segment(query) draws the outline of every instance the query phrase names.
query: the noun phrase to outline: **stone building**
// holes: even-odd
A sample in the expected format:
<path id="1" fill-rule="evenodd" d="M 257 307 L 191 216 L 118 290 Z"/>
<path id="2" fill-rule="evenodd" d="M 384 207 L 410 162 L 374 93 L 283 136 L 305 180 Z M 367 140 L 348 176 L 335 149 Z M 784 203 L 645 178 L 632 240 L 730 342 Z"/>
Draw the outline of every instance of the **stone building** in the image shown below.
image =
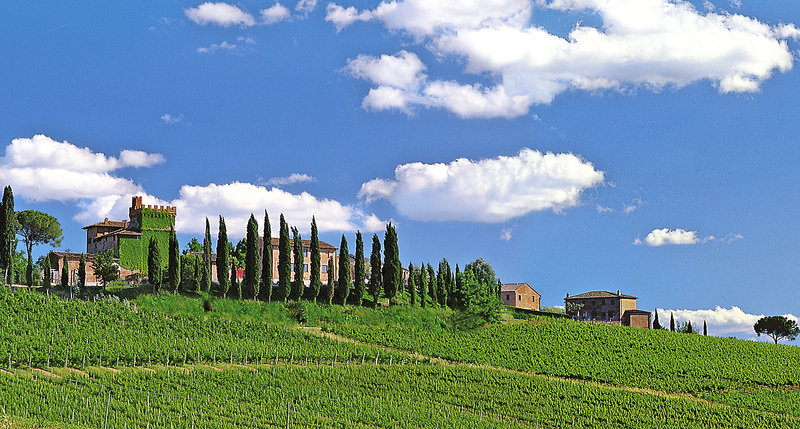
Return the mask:
<path id="1" fill-rule="evenodd" d="M 637 297 L 622 294 L 620 290 L 615 293 L 603 291 L 594 291 L 572 296 L 568 293 L 565 299 L 565 306 L 567 314 L 575 320 L 595 322 L 644 328 L 649 329 L 651 322 L 651 313 L 646 311 L 636 309 Z"/>
<path id="2" fill-rule="evenodd" d="M 527 283 L 511 283 L 501 285 L 501 298 L 504 304 L 512 307 L 539 311 L 541 295 Z"/>

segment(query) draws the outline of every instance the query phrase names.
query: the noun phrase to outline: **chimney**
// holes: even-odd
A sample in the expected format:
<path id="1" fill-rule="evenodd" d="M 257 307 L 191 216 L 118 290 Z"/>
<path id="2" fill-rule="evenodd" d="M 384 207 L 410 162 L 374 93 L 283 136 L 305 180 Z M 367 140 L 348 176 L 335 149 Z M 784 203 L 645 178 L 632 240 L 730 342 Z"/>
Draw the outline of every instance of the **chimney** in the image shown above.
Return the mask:
<path id="1" fill-rule="evenodd" d="M 569 298 L 570 296 L 570 295 L 568 292 L 566 295 L 566 298 Z"/>
<path id="2" fill-rule="evenodd" d="M 621 290 L 617 290 L 617 296 L 621 296 Z"/>

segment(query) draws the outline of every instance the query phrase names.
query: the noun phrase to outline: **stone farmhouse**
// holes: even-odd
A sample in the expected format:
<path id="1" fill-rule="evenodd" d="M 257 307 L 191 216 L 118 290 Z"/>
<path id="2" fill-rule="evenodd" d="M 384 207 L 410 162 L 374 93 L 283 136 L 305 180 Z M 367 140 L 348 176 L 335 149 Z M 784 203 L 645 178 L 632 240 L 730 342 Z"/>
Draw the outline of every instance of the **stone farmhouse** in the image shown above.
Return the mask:
<path id="1" fill-rule="evenodd" d="M 531 310 L 540 311 L 540 306 L 541 294 L 536 291 L 527 283 L 511 283 L 501 285 L 501 297 L 503 304 L 517 308 Z"/>
<path id="2" fill-rule="evenodd" d="M 649 329 L 651 325 L 651 313 L 643 310 L 636 310 L 637 297 L 622 294 L 619 290 L 615 293 L 603 291 L 593 291 L 571 296 L 567 294 L 565 300 L 566 314 L 576 320 L 637 327 Z"/>

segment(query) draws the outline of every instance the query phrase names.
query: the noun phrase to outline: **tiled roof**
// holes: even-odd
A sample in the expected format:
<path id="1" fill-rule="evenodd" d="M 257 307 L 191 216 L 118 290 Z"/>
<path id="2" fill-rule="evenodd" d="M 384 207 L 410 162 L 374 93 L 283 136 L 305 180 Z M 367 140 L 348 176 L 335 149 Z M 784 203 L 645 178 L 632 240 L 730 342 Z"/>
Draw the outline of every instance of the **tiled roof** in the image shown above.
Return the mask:
<path id="1" fill-rule="evenodd" d="M 514 283 L 502 284 L 501 287 L 501 291 L 503 292 L 507 292 L 516 291 L 519 287 L 523 286 L 527 286 L 528 287 L 536 293 L 536 294 L 541 296 L 534 288 L 527 283 L 522 282 L 524 283 Z"/>
<path id="2" fill-rule="evenodd" d="M 128 226 L 128 221 L 110 221 L 106 218 L 104 221 L 98 222 L 94 224 L 85 226 L 81 229 L 87 229 L 93 227 L 108 227 L 123 228 Z"/>
<path id="3" fill-rule="evenodd" d="M 604 291 L 591 291 L 582 294 L 566 297 L 567 300 L 575 299 L 598 298 L 619 298 L 634 299 L 638 299 L 637 297 L 623 294 L 618 294 L 610 292 Z"/>

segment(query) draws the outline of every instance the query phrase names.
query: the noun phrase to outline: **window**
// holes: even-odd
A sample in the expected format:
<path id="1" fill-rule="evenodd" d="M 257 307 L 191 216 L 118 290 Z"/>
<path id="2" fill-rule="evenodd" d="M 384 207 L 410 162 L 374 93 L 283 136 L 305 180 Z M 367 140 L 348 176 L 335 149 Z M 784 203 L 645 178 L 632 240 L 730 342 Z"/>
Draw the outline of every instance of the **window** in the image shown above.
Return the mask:
<path id="1" fill-rule="evenodd" d="M 535 303 L 536 302 L 536 298 L 535 295 L 531 297 L 532 299 L 532 303 Z"/>
<path id="2" fill-rule="evenodd" d="M 510 299 L 510 294 L 506 294 L 506 301 L 509 301 Z"/>
<path id="3" fill-rule="evenodd" d="M 304 248 L 304 257 L 308 257 L 308 250 L 309 252 L 308 248 Z"/>
<path id="4" fill-rule="evenodd" d="M 304 272 L 308 272 L 309 271 L 308 264 L 304 264 L 303 266 L 303 270 Z"/>
<path id="5" fill-rule="evenodd" d="M 328 266 L 326 265 L 322 265 L 321 268 L 322 273 L 326 273 L 328 272 L 327 270 Z"/>
<path id="6" fill-rule="evenodd" d="M 518 297 L 518 301 L 522 301 L 522 295 L 519 295 Z"/>

